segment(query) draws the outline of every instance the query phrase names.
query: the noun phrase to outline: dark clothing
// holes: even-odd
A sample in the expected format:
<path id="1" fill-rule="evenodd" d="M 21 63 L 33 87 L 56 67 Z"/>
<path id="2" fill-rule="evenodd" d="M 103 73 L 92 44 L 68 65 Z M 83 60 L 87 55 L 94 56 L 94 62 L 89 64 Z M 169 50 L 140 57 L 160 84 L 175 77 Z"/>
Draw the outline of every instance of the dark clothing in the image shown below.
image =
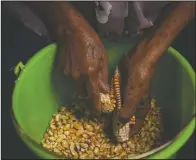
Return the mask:
<path id="1" fill-rule="evenodd" d="M 49 38 L 48 40 L 47 36 L 40 35 L 35 32 L 27 27 L 11 14 L 8 14 L 4 7 L 2 2 L 2 36 L 2 49 L 1 53 L 2 59 L 1 64 L 2 70 L 2 106 L 2 124 L 2 153 L 2 159 L 13 158 L 21 159 L 25 158 L 30 159 L 34 159 L 38 158 L 22 141 L 17 134 L 12 122 L 11 117 L 12 95 L 14 84 L 16 78 L 14 74 L 10 69 L 14 66 L 20 61 L 21 61 L 25 64 L 36 52 L 50 43 Z M 189 61 L 195 69 L 195 32 L 195 21 L 192 21 L 181 33 L 172 45 L 175 48 L 181 52 Z M 195 154 L 194 145 L 195 139 L 194 134 L 187 144 L 182 148 L 178 158 L 195 158 Z"/>

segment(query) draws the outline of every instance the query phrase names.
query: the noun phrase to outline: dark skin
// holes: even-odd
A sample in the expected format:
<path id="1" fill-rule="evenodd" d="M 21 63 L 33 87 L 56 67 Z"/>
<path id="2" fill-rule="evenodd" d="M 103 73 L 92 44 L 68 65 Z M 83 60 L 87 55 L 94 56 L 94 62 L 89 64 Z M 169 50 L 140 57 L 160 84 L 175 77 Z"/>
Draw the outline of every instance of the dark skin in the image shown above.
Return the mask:
<path id="1" fill-rule="evenodd" d="M 184 27 L 195 15 L 195 2 L 182 2 L 177 4 L 174 8 L 160 24 L 155 30 L 154 32 L 149 35 L 144 39 L 138 45 L 135 50 L 122 60 L 122 64 L 125 65 L 120 68 L 125 72 L 123 77 L 125 86 L 123 91 L 123 104 L 119 114 L 119 120 L 124 124 L 130 120 L 134 113 L 136 114 L 136 125 L 133 125 L 130 130 L 130 136 L 131 136 L 139 132 L 144 122 L 145 118 L 147 114 L 150 109 L 150 98 L 149 94 L 152 77 L 156 66 L 160 58 L 164 53 L 179 33 Z"/>
<path id="2" fill-rule="evenodd" d="M 78 83 L 78 87 L 81 94 L 85 96 L 85 91 L 87 91 L 87 96 L 92 100 L 93 106 L 93 112 L 96 116 L 101 114 L 101 108 L 100 93 L 109 93 L 108 80 L 108 58 L 106 52 L 102 43 L 95 31 L 91 27 L 85 19 L 67 2 L 30 2 L 26 3 L 29 5 L 39 14 L 46 25 L 53 39 L 57 40 L 59 42 L 58 49 L 58 62 L 57 71 L 61 72 L 67 76 L 73 77 Z"/>
<path id="3" fill-rule="evenodd" d="M 85 19 L 67 2 L 28 2 L 27 4 L 33 8 L 40 16 L 47 27 L 52 37 L 59 42 L 58 49 L 59 47 L 59 61 L 57 69 L 67 76 L 71 76 L 78 81 L 79 90 L 85 95 L 85 89 L 87 92 L 87 96 L 93 101 L 93 113 L 96 115 L 100 115 L 102 111 L 100 99 L 100 93 L 109 93 L 108 76 L 108 58 L 106 52 L 102 43 L 98 36 Z M 122 76 L 124 87 L 122 90 L 122 96 L 123 104 L 119 114 L 118 120 L 123 124 L 127 123 L 130 120 L 134 113 L 136 114 L 136 124 L 132 126 L 130 136 L 131 136 L 138 132 L 142 126 L 145 118 L 150 108 L 150 103 L 149 90 L 155 66 L 161 56 L 184 26 L 194 15 L 195 2 L 182 2 L 176 8 L 163 22 L 159 28 L 150 36 L 141 41 L 133 52 L 123 59 L 120 66 L 120 69 L 123 74 Z"/>

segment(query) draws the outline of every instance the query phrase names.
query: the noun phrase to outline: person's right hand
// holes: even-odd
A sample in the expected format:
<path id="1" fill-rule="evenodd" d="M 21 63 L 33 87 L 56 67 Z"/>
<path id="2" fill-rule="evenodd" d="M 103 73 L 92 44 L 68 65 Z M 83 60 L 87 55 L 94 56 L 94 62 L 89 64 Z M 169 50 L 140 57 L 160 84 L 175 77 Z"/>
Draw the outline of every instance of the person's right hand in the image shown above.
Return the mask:
<path id="1" fill-rule="evenodd" d="M 61 31 L 61 35 L 58 52 L 59 56 L 59 66 L 65 75 L 73 77 L 78 83 L 78 89 L 85 95 L 92 101 L 93 111 L 94 115 L 99 115 L 102 111 L 101 100 L 100 93 L 106 94 L 109 93 L 108 80 L 108 58 L 106 52 L 102 43 L 95 31 L 91 27 L 78 12 L 74 9 L 66 2 L 61 3 L 63 13 L 68 15 L 66 9 L 69 9 L 69 18 L 67 21 L 66 27 L 62 25 Z M 65 17 L 65 24 L 66 20 L 67 15 Z M 65 15 L 61 15 L 62 17 Z"/>
<path id="2" fill-rule="evenodd" d="M 79 23 L 80 27 L 76 28 L 75 32 L 70 33 L 65 35 L 61 41 L 59 45 L 59 55 L 60 53 L 59 65 L 63 71 L 66 76 L 72 76 L 78 83 L 78 88 L 82 94 L 81 96 L 88 96 L 88 98 L 92 100 L 93 104 L 94 114 L 98 114 L 102 112 L 100 97 L 100 93 L 104 94 L 109 93 L 108 80 L 108 60 L 107 55 L 103 46 L 97 35 L 92 30 L 89 25 L 82 25 L 82 23 Z"/>
<path id="3" fill-rule="evenodd" d="M 70 5 L 69 2 L 55 1 L 53 2 L 31 2 L 26 4 L 30 5 L 37 12 L 44 22 L 52 38 L 56 41 L 58 45 L 57 58 L 57 69 L 66 75 L 74 78 L 78 83 L 79 88 L 93 103 L 93 110 L 96 115 L 100 114 L 102 110 L 100 93 L 104 94 L 109 93 L 108 80 L 108 60 L 106 52 L 102 43 L 95 31 L 91 27 L 88 23 L 79 12 Z"/>

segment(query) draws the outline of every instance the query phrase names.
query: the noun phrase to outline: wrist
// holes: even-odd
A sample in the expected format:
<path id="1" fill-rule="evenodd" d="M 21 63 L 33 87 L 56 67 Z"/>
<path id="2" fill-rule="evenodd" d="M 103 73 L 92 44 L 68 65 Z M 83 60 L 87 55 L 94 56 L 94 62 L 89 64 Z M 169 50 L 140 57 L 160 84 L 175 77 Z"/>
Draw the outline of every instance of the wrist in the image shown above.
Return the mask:
<path id="1" fill-rule="evenodd" d="M 119 118 L 118 118 L 120 123 L 123 123 L 124 124 L 130 121 L 130 116 L 123 114 L 122 108 L 121 110 L 120 108 L 119 114 Z"/>
<path id="2" fill-rule="evenodd" d="M 121 108 L 119 112 L 119 122 L 121 123 L 125 123 L 123 124 L 130 122 L 131 119 L 135 112 L 135 107 L 134 109 L 128 108 Z"/>
<path id="3" fill-rule="evenodd" d="M 129 122 L 130 120 L 130 118 L 124 117 L 119 116 L 119 122 L 123 124 L 125 124 Z"/>

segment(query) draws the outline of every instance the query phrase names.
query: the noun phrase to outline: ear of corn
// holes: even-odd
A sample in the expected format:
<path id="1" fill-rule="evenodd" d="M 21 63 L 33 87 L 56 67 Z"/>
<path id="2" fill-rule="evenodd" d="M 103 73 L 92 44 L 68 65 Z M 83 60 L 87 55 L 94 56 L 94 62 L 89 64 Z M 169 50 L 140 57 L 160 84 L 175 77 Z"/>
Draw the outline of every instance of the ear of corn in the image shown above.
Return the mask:
<path id="1" fill-rule="evenodd" d="M 116 144 L 109 140 L 108 135 L 104 134 L 104 125 L 105 117 L 95 118 L 91 116 L 89 108 L 82 104 L 79 105 L 75 103 L 70 107 L 61 107 L 58 113 L 55 113 L 53 117 L 45 134 L 41 143 L 43 147 L 63 158 L 97 159 L 104 158 L 126 158 L 130 155 L 138 155 L 145 152 L 149 151 L 154 148 L 160 146 L 162 143 L 161 134 L 162 136 L 162 124 L 160 110 L 154 99 L 151 102 L 151 109 L 148 114 L 145 120 L 144 125 L 140 131 L 140 132 L 133 136 L 128 140 L 124 142 L 119 142 Z M 118 111 L 122 106 L 120 90 L 120 73 L 117 67 L 114 76 L 112 79 L 110 90 L 110 93 L 106 95 L 102 94 L 101 93 L 102 111 L 106 113 L 113 111 L 116 106 Z M 135 124 L 135 116 L 133 116 L 129 122 L 130 126 Z"/>
<path id="2" fill-rule="evenodd" d="M 113 85 L 115 92 L 115 96 L 117 104 L 117 108 L 120 109 L 121 107 L 121 101 L 120 86 L 120 75 L 118 67 L 115 69 L 115 71 L 113 79 Z"/>
<path id="3" fill-rule="evenodd" d="M 135 116 L 133 116 L 130 121 L 129 123 L 132 125 L 135 124 Z"/>
<path id="4" fill-rule="evenodd" d="M 110 91 L 109 97 L 108 95 L 101 94 L 102 110 L 105 113 L 112 112 L 116 106 L 119 111 L 122 106 L 121 95 L 120 89 L 121 85 L 121 81 L 120 72 L 118 67 L 117 66 L 114 73 L 114 77 L 113 75 L 111 82 Z M 135 124 L 135 117 L 134 115 L 130 121 L 130 124 Z"/>

